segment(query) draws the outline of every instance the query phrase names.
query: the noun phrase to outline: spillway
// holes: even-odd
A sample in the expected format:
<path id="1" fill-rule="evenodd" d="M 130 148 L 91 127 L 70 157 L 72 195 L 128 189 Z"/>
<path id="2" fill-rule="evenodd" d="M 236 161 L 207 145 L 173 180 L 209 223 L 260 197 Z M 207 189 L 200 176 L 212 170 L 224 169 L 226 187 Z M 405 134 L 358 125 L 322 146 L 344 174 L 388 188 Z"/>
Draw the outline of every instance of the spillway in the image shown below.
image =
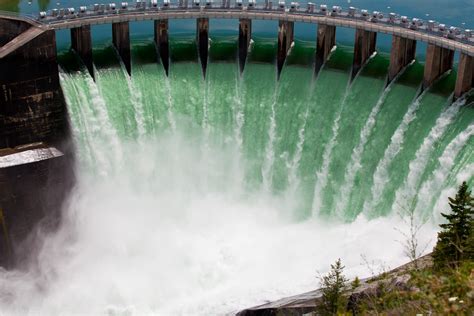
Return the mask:
<path id="1" fill-rule="evenodd" d="M 94 80 L 69 52 L 61 56 L 61 85 L 66 100 L 78 157 L 76 164 L 78 182 L 67 208 L 65 222 L 58 233 L 47 237 L 38 256 L 39 265 L 33 273 L 1 272 L 0 299 L 2 310 L 16 314 L 29 310 L 49 314 L 60 312 L 121 315 L 219 315 L 235 313 L 241 308 L 316 288 L 316 271 L 324 273 L 330 263 L 341 256 L 349 276 L 368 276 L 369 270 L 364 260 L 377 266 L 392 267 L 407 261 L 399 241 L 403 238 L 397 230 L 409 230 L 402 217 L 406 207 L 416 196 L 416 218 L 424 223 L 419 241 L 433 246 L 439 211 L 446 209 L 446 199 L 462 179 L 473 183 L 474 146 L 474 101 L 463 99 L 451 103 L 455 74 L 448 74 L 430 89 L 420 94 L 424 68 L 416 62 L 411 64 L 386 87 L 389 57 L 381 54 L 372 57 L 352 82 L 351 77 L 352 53 L 350 48 L 338 47 L 316 77 L 311 66 L 298 64 L 312 49 L 306 41 L 296 41 L 278 81 L 274 63 L 276 40 L 255 38 L 244 73 L 240 75 L 235 39 L 222 37 L 211 40 L 206 78 L 203 78 L 195 47 L 187 38 L 172 39 L 170 43 L 171 62 L 168 77 L 159 63 L 152 41 L 143 40 L 133 43 L 131 77 L 110 46 L 94 49 Z"/>

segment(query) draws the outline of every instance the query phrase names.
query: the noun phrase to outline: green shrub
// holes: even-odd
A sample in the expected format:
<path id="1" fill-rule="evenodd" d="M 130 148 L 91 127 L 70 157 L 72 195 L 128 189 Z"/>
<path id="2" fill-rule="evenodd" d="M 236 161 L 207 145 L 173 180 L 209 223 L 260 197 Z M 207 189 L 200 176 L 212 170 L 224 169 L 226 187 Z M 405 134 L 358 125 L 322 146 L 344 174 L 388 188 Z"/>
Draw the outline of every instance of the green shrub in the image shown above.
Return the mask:
<path id="1" fill-rule="evenodd" d="M 435 269 L 440 270 L 448 267 L 455 268 L 459 266 L 464 260 L 472 260 L 474 251 L 472 243 L 474 231 L 474 199 L 468 189 L 466 182 L 463 182 L 458 191 L 455 198 L 449 198 L 449 204 L 452 211 L 448 214 L 440 213 L 448 222 L 439 226 L 443 229 L 438 234 L 438 240 L 433 252 L 433 256 Z"/>
<path id="2" fill-rule="evenodd" d="M 345 290 L 348 280 L 343 274 L 344 267 L 339 259 L 334 263 L 336 264 L 331 265 L 331 271 L 325 276 L 321 277 L 321 281 L 322 301 L 318 308 L 318 315 L 337 315 L 340 313 L 344 313 L 347 305 L 347 298 L 343 294 Z"/>

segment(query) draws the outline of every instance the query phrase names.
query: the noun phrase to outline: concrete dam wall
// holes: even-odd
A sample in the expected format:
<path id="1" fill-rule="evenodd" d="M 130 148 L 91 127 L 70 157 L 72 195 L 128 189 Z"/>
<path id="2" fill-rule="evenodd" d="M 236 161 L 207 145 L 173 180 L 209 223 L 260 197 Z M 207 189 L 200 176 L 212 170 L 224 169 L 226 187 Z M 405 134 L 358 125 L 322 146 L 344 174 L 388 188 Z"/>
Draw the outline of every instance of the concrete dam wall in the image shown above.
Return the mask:
<path id="1" fill-rule="evenodd" d="M 0 44 L 3 48 L 11 42 L 16 42 L 19 47 L 0 60 L 0 85 L 1 89 L 0 108 L 0 265 L 10 267 L 19 264 L 30 252 L 27 239 L 41 221 L 46 227 L 55 228 L 60 218 L 60 209 L 72 182 L 71 163 L 72 152 L 69 146 L 69 130 L 66 105 L 60 86 L 56 53 L 55 31 L 46 31 L 32 39 L 23 42 L 22 35 L 37 30 L 34 26 L 24 21 L 13 19 L 0 19 Z"/>

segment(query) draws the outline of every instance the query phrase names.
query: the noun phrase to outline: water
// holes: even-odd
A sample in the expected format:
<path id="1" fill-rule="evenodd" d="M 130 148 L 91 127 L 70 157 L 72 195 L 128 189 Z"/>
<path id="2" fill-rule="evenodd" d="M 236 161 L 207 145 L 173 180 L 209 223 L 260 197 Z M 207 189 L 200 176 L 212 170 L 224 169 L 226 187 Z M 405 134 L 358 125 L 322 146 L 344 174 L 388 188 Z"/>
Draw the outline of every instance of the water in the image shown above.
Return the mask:
<path id="1" fill-rule="evenodd" d="M 449 104 L 454 74 L 449 75 L 431 89 L 418 96 L 423 68 L 417 63 L 412 64 L 389 87 L 385 87 L 389 56 L 379 54 L 373 58 L 350 85 L 351 48 L 339 47 L 316 79 L 310 65 L 287 63 L 277 83 L 275 65 L 255 61 L 275 58 L 275 41 L 255 40 L 244 75 L 240 77 L 236 61 L 211 60 L 205 82 L 193 51 L 181 41 L 172 42 L 172 60 L 169 79 L 156 61 L 151 41 L 139 41 L 132 46 L 132 77 L 128 76 L 108 45 L 95 49 L 96 82 L 89 77 L 86 70 L 76 71 L 70 65 L 71 57 L 61 57 L 61 84 L 66 97 L 78 156 L 78 185 L 65 212 L 65 223 L 57 234 L 45 237 L 35 265 L 28 271 L 0 272 L 0 307 L 8 315 L 38 314 L 143 315 L 229 315 L 242 308 L 317 288 L 316 271 L 324 273 L 335 259 L 342 257 L 348 277 L 367 277 L 371 268 L 364 263 L 363 256 L 378 269 L 394 267 L 407 261 L 399 242 L 403 237 L 398 230 L 409 230 L 400 214 L 400 206 L 416 196 L 415 212 L 424 225 L 419 236 L 420 244 L 434 244 L 440 212 L 447 209 L 447 196 L 452 195 L 460 181 L 474 182 L 474 110 L 472 100 Z M 310 48 L 306 42 L 297 42 L 289 58 L 291 62 Z M 228 41 L 212 40 L 211 56 L 219 56 L 219 50 L 229 50 Z"/>
<path id="2" fill-rule="evenodd" d="M 323 273 L 340 256 L 348 277 L 367 277 L 371 270 L 360 256 L 374 263 L 376 272 L 408 261 L 399 242 L 408 228 L 400 215 L 415 196 L 415 215 L 424 223 L 418 243 L 433 245 L 441 218 L 438 212 L 447 210 L 447 197 L 453 195 L 461 180 L 474 184 L 474 105 L 472 101 L 451 105 L 450 99 L 455 73 L 450 74 L 428 91 L 418 94 L 424 67 L 418 63 L 411 64 L 387 89 L 385 85 L 390 37 L 378 36 L 378 48 L 380 52 L 349 85 L 352 52 L 353 30 L 337 29 L 338 47 L 317 78 L 313 78 L 315 25 L 295 25 L 296 44 L 277 83 L 275 61 L 277 23 L 255 21 L 252 50 L 242 78 L 235 60 L 237 21 L 211 20 L 211 50 L 206 82 L 202 78 L 194 41 L 195 21 L 170 21 L 171 61 L 169 79 L 156 59 L 151 23 L 131 23 L 132 51 L 132 77 L 128 77 L 110 47 L 110 26 L 93 27 L 96 82 L 70 65 L 71 55 L 61 57 L 61 83 L 68 105 L 77 152 L 78 185 L 65 212 L 65 223 L 57 234 L 46 237 L 29 271 L 0 271 L 0 310 L 7 315 L 222 315 L 318 287 L 317 272 Z M 374 10 L 399 12 L 411 16 L 435 19 L 458 26 L 474 27 L 469 1 L 457 0 L 447 9 L 442 1 L 430 1 L 421 6 L 412 6 L 412 1 L 352 1 L 350 5 Z M 14 11 L 29 12 L 78 3 L 68 0 L 54 2 L 5 1 L 0 8 Z M 58 45 L 62 51 L 69 46 L 69 32 L 58 32 Z M 326 1 L 330 5 L 349 5 L 344 1 Z"/>

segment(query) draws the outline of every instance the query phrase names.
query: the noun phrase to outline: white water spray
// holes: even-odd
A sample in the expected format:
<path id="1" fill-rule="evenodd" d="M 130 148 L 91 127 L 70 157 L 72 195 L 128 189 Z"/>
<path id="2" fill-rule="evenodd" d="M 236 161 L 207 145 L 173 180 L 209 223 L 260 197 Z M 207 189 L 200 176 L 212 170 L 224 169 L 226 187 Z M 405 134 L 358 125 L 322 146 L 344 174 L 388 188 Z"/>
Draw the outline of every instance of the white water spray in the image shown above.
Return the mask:
<path id="1" fill-rule="evenodd" d="M 439 196 L 449 174 L 454 165 L 456 159 L 459 153 L 474 134 L 474 124 L 471 124 L 462 132 L 455 137 L 448 145 L 439 159 L 438 157 L 439 166 L 432 174 L 428 180 L 423 183 L 418 193 L 416 211 L 425 213 L 431 209 L 434 200 Z M 433 213 L 429 212 L 429 216 Z"/>
<path id="2" fill-rule="evenodd" d="M 405 134 L 410 124 L 416 117 L 416 113 L 419 108 L 421 99 L 423 98 L 425 92 L 413 101 L 402 119 L 402 121 L 392 136 L 390 144 L 386 149 L 383 157 L 379 162 L 373 176 L 373 184 L 371 190 L 371 195 L 369 198 L 364 204 L 363 210 L 364 214 L 369 214 L 380 201 L 386 185 L 390 181 L 388 171 L 392 161 L 400 151 L 405 140 Z"/>
<path id="3" fill-rule="evenodd" d="M 466 101 L 460 99 L 451 105 L 442 113 L 416 153 L 415 155 L 415 159 L 410 162 L 408 175 L 402 187 L 397 190 L 392 208 L 396 210 L 407 208 L 406 203 L 410 203 L 411 199 L 415 196 L 423 174 L 430 157 L 434 145 L 444 134 L 449 125 L 450 125 L 456 116 L 460 108 Z"/>
<path id="4" fill-rule="evenodd" d="M 241 153 L 243 144 L 242 130 L 244 125 L 245 119 L 242 98 L 242 94 L 244 93 L 243 88 L 242 80 L 237 72 L 235 83 L 236 94 L 235 95 L 233 104 L 234 120 L 234 138 L 238 147 L 239 153 Z"/>
<path id="5" fill-rule="evenodd" d="M 271 111 L 269 120 L 268 141 L 265 149 L 265 153 L 264 162 L 262 168 L 263 190 L 266 192 L 271 192 L 272 184 L 274 157 L 274 144 L 276 136 L 276 112 L 275 108 L 277 104 L 278 92 L 279 84 L 277 83 L 275 87 L 273 98 L 271 106 Z"/>
<path id="6" fill-rule="evenodd" d="M 288 179 L 289 195 L 291 198 L 295 198 L 295 194 L 298 188 L 299 183 L 298 170 L 302 156 L 305 138 L 305 131 L 308 117 L 309 113 L 309 108 L 307 108 L 303 116 L 303 121 L 299 130 L 298 131 L 298 140 L 296 146 L 296 150 L 291 161 L 292 162 L 287 163 L 288 175 Z"/>
<path id="7" fill-rule="evenodd" d="M 119 138 L 117 133 L 111 122 L 106 103 L 101 90 L 91 77 L 83 75 L 87 88 L 90 94 L 90 99 L 86 96 L 84 91 L 78 92 L 82 95 L 81 106 L 84 110 L 82 118 L 89 131 L 93 132 L 89 141 L 89 145 L 96 154 L 96 158 L 100 157 L 102 167 L 97 171 L 104 176 L 114 171 L 117 167 L 121 165 L 123 155 Z M 101 73 L 94 67 L 94 72 L 98 81 Z M 101 143 L 96 145 L 94 140 L 98 139 Z M 102 149 L 97 148 L 99 145 Z M 75 87 L 80 90 L 80 87 Z"/>
<path id="8" fill-rule="evenodd" d="M 335 206 L 335 212 L 339 219 L 344 219 L 344 213 L 348 205 L 350 200 L 355 178 L 357 173 L 362 168 L 361 161 L 363 152 L 366 144 L 371 134 L 376 122 L 376 118 L 388 94 L 391 90 L 393 81 L 387 88 L 385 88 L 376 104 L 373 108 L 364 126 L 361 131 L 358 145 L 353 150 L 351 157 L 351 161 L 348 166 L 344 177 L 344 183 L 340 191 L 339 197 Z"/>
<path id="9" fill-rule="evenodd" d="M 326 187 L 329 175 L 329 169 L 331 161 L 332 155 L 333 150 L 336 145 L 336 141 L 339 133 L 340 123 L 342 112 L 346 104 L 350 91 L 352 85 L 349 79 L 349 81 L 346 88 L 345 93 L 340 106 L 338 110 L 334 121 L 332 127 L 332 136 L 328 143 L 325 146 L 323 157 L 323 162 L 320 169 L 315 174 L 316 179 L 314 191 L 313 195 L 312 212 L 313 217 L 319 215 L 322 207 L 323 191 Z M 354 82 L 357 77 L 356 75 L 353 82 Z"/>
<path id="10" fill-rule="evenodd" d="M 127 85 L 131 98 L 131 102 L 137 127 L 138 137 L 139 140 L 143 138 L 146 133 L 145 122 L 145 118 L 144 103 L 142 94 L 140 90 L 136 85 L 134 81 L 128 74 L 122 64 L 122 69 L 124 72 L 124 76 L 126 79 Z"/>
<path id="11" fill-rule="evenodd" d="M 167 93 L 166 97 L 167 103 L 167 116 L 168 122 L 173 132 L 176 131 L 176 120 L 174 116 L 173 109 L 173 101 L 171 87 L 170 80 L 166 75 L 165 77 L 166 93 Z"/>

